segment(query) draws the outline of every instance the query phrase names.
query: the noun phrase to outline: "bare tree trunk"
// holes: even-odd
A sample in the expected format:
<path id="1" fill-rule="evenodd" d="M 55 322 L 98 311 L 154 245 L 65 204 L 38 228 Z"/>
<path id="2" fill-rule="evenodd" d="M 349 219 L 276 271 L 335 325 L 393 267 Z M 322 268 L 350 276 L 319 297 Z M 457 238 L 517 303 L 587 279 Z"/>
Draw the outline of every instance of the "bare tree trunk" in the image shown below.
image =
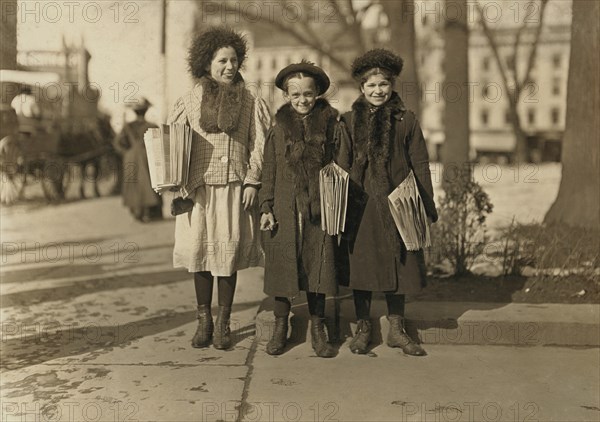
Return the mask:
<path id="1" fill-rule="evenodd" d="M 528 162 L 530 158 L 526 132 L 522 129 L 521 119 L 518 113 L 516 99 L 511 98 L 509 101 L 509 112 L 511 124 L 512 125 L 516 143 L 514 153 L 514 162 L 519 163 Z"/>
<path id="2" fill-rule="evenodd" d="M 385 12 L 388 17 L 391 31 L 389 48 L 393 50 L 401 56 L 404 60 L 404 66 L 397 88 L 407 107 L 420 117 L 420 112 L 421 92 L 417 76 L 416 59 L 416 45 L 414 4 L 414 0 L 383 0 L 381 3 Z"/>
<path id="3" fill-rule="evenodd" d="M 600 223 L 600 140 L 600 79 L 599 72 L 600 66 L 598 21 L 600 21 L 600 3 L 596 0 L 579 0 L 573 2 L 573 16 L 567 100 L 566 130 L 563 138 L 562 161 L 562 178 L 557 198 L 545 217 L 545 223 L 563 223 L 573 226 L 600 229 Z"/>
<path id="4" fill-rule="evenodd" d="M 445 102 L 444 121 L 445 139 L 442 152 L 443 171 L 443 179 L 444 183 L 456 181 L 458 177 L 466 176 L 467 180 L 470 174 L 469 162 L 469 138 L 470 134 L 469 123 L 468 66 L 468 51 L 469 33 L 467 23 L 467 0 L 446 0 L 444 7 L 446 7 L 444 33 L 445 45 L 444 49 L 445 55 L 443 66 L 445 77 L 443 92 Z"/>

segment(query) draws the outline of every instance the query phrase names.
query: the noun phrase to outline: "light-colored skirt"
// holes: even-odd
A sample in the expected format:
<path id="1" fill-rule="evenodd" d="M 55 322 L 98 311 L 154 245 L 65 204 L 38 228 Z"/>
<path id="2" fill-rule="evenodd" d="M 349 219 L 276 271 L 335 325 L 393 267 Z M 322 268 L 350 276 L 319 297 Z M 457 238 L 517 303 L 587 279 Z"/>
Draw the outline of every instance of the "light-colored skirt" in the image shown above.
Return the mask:
<path id="1" fill-rule="evenodd" d="M 189 197 L 195 202 L 191 212 L 181 214 L 176 217 L 175 238 L 173 261 L 175 268 L 185 267 L 190 272 L 210 271 L 213 276 L 229 276 L 237 271 L 251 267 L 264 266 L 264 253 L 261 243 L 258 221 L 259 215 L 257 205 L 248 211 L 244 210 L 242 202 L 242 183 L 236 182 L 224 186 L 206 185 L 198 187 Z"/>

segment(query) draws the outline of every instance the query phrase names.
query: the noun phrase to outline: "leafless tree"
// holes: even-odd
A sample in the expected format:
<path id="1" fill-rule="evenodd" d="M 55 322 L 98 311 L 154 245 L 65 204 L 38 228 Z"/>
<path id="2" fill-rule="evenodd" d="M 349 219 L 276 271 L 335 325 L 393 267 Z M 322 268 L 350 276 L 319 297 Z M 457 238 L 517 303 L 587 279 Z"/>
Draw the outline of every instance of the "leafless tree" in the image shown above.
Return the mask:
<path id="1" fill-rule="evenodd" d="M 523 129 L 518 111 L 518 105 L 524 92 L 531 86 L 531 72 L 535 64 L 538 45 L 543 26 L 544 12 L 549 0 L 539 0 L 539 7 L 531 10 L 539 10 L 539 18 L 524 19 L 522 23 L 514 32 L 513 41 L 507 61 L 501 56 L 499 44 L 495 32 L 485 18 L 481 4 L 477 3 L 477 8 L 479 16 L 479 22 L 492 50 L 494 57 L 502 78 L 504 89 L 508 96 L 510 121 L 516 138 L 515 161 L 520 162 L 529 161 L 529 155 L 527 145 L 527 135 Z M 521 48 L 526 48 L 523 38 L 524 33 L 533 29 L 533 40 L 527 44 L 529 51 L 522 57 L 519 53 Z M 524 72 L 519 73 L 519 62 L 525 56 Z"/>

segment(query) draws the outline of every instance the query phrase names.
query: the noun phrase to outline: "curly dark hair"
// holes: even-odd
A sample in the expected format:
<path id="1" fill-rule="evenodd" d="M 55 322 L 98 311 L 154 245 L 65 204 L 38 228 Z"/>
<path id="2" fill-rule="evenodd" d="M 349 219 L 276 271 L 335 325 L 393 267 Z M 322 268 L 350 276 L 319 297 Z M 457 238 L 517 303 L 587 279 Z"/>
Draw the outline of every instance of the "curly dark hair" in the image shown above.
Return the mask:
<path id="1" fill-rule="evenodd" d="M 359 81 L 363 78 L 364 74 L 370 70 L 378 68 L 389 72 L 392 78 L 396 77 L 401 73 L 403 66 L 403 60 L 401 57 L 386 49 L 379 48 L 370 50 L 355 59 L 352 64 L 352 74 L 353 78 Z"/>
<path id="2" fill-rule="evenodd" d="M 227 47 L 231 47 L 235 50 L 238 61 L 238 69 L 242 68 L 243 63 L 246 58 L 247 50 L 247 42 L 243 35 L 240 34 L 228 27 L 222 26 L 209 28 L 196 36 L 193 41 L 188 53 L 188 63 L 190 72 L 194 77 L 199 78 L 208 74 L 206 68 L 210 65 L 215 53 L 221 48 Z"/>

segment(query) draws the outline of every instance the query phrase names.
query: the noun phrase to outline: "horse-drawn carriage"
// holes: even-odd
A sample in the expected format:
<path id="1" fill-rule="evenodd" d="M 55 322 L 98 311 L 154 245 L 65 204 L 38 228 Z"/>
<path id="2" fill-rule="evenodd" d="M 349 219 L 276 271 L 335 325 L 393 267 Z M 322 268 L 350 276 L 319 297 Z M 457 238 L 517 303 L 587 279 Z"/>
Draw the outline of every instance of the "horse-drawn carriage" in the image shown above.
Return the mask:
<path id="1" fill-rule="evenodd" d="M 68 185 L 75 180 L 80 182 L 80 195 L 84 197 L 84 181 L 92 181 L 95 195 L 100 196 L 98 185 L 101 181 L 103 193 L 113 193 L 120 183 L 119 176 L 119 158 L 112 145 L 113 132 L 108 115 L 99 112 L 98 107 L 99 92 L 88 86 L 82 88 L 65 82 L 58 73 L 46 72 L 3 70 L 0 76 L 3 101 L 1 105 L 2 125 L 0 136 L 0 168 L 1 174 L 0 199 L 2 203 L 10 204 L 21 197 L 26 186 L 40 182 L 45 196 L 48 200 L 63 200 Z M 6 93 L 18 93 L 8 105 Z M 90 178 L 88 173 L 90 169 L 94 171 Z"/>

